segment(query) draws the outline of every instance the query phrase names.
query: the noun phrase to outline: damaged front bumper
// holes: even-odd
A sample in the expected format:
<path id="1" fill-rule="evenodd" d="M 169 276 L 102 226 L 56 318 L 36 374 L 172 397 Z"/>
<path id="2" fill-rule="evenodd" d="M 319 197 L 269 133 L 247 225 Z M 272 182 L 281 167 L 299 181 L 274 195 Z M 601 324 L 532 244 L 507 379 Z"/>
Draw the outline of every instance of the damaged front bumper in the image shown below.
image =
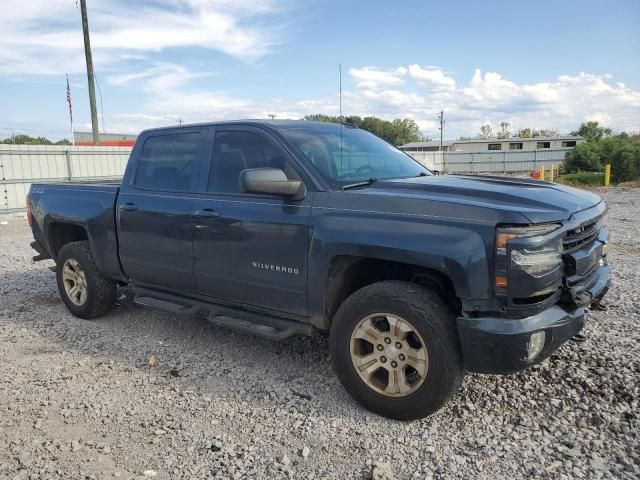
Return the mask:
<path id="1" fill-rule="evenodd" d="M 529 317 L 513 319 L 501 317 L 458 317 L 457 323 L 464 364 L 467 371 L 479 373 L 505 374 L 518 371 L 540 362 L 551 355 L 558 347 L 583 329 L 586 320 L 588 304 L 599 303 L 611 285 L 609 266 L 605 264 L 595 269 L 585 287 L 572 303 L 560 303 Z"/>

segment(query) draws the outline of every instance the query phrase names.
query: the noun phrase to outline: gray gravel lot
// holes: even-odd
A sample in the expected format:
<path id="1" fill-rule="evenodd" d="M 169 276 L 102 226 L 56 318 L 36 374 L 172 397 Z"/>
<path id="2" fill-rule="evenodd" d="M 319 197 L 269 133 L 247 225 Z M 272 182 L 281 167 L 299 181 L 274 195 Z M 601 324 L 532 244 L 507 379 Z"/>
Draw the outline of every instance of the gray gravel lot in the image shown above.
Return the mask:
<path id="1" fill-rule="evenodd" d="M 366 478 L 602 478 L 638 478 L 640 474 L 640 345 L 640 189 L 611 188 L 600 191 L 609 204 L 607 223 L 611 233 L 610 259 L 616 284 L 605 300 L 606 310 L 590 312 L 586 343 L 567 343 L 545 363 L 526 372 L 506 377 L 468 375 L 458 396 L 434 417 L 409 423 L 388 420 L 365 411 L 346 394 L 331 369 L 326 339 L 319 336 L 275 343 L 214 328 L 199 317 L 180 317 L 134 305 L 127 289 L 121 290 L 118 308 L 96 322 L 72 318 L 59 299 L 50 262 L 32 263 L 31 236 L 24 219 L 16 215 L 0 215 L 0 262 L 0 479 L 167 478 Z M 159 365 L 150 369 L 147 358 L 155 356 Z"/>

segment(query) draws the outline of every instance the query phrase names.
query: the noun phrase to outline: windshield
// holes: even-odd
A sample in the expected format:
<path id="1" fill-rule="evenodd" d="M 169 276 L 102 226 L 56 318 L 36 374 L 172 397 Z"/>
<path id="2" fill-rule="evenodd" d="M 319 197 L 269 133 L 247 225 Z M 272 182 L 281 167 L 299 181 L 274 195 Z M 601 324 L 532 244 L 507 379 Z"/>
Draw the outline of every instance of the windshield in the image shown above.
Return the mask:
<path id="1" fill-rule="evenodd" d="M 331 126 L 310 126 L 284 128 L 280 130 L 283 136 L 297 147 L 329 183 L 338 187 L 357 182 L 373 179 L 380 180 L 384 179 L 414 177 L 432 174 L 428 170 L 413 159 L 385 141 L 368 132 L 353 127 L 336 124 Z"/>

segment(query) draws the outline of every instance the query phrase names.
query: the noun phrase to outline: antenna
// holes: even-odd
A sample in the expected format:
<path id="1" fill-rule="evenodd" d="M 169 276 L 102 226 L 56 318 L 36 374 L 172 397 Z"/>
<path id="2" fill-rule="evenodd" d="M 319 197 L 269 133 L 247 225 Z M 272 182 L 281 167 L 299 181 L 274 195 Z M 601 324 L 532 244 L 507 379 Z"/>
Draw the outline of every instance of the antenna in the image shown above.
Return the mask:
<path id="1" fill-rule="evenodd" d="M 446 174 L 446 162 L 444 153 L 443 148 L 443 133 L 445 121 L 444 118 L 444 113 L 442 109 L 439 115 L 440 128 L 439 126 L 440 134 L 440 146 L 439 150 L 441 154 L 442 158 L 443 170 Z"/>
<path id="2" fill-rule="evenodd" d="M 339 64 L 339 116 L 341 120 L 342 118 L 342 81 L 341 64 Z"/>
<path id="3" fill-rule="evenodd" d="M 98 79 L 97 75 L 94 75 L 95 77 L 96 84 L 98 88 L 98 91 L 100 99 L 100 112 L 102 123 L 102 127 L 103 135 L 105 132 L 105 127 L 104 116 L 103 103 L 101 90 Z"/>

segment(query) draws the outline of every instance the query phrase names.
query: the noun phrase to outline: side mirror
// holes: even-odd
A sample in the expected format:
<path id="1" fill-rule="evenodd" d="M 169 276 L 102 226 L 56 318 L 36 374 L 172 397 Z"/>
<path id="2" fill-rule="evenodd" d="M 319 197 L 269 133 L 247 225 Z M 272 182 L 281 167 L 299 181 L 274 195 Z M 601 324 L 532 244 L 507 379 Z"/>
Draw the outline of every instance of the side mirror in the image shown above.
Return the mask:
<path id="1" fill-rule="evenodd" d="M 304 195 L 304 186 L 300 180 L 289 180 L 286 176 L 283 170 L 275 168 L 257 168 L 253 169 L 246 169 L 241 171 L 239 179 L 240 185 L 240 190 L 244 193 L 254 193 L 274 195 L 289 197 L 299 194 Z"/>

